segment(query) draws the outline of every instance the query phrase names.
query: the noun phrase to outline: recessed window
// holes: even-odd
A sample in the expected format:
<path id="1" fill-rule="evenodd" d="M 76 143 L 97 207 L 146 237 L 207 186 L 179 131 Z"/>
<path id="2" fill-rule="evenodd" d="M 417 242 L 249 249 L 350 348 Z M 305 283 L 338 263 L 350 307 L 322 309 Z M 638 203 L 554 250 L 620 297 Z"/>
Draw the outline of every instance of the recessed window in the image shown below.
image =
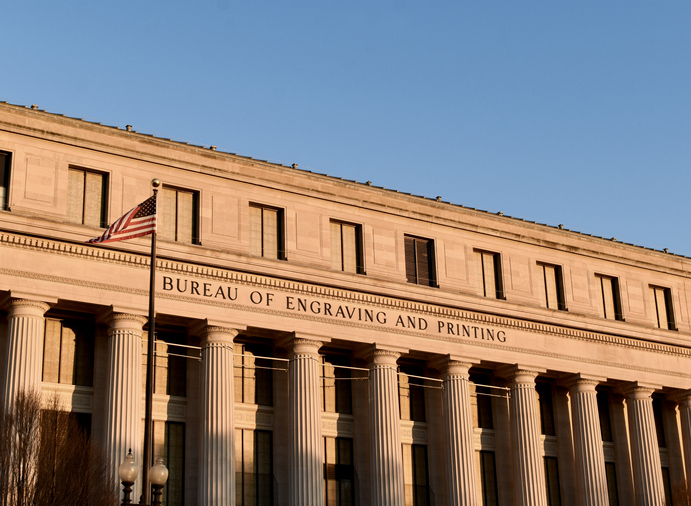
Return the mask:
<path id="1" fill-rule="evenodd" d="M 558 310 L 565 310 L 562 270 L 560 266 L 538 263 L 538 281 L 541 299 L 547 308 Z"/>
<path id="2" fill-rule="evenodd" d="M 163 187 L 160 192 L 158 216 L 159 221 L 157 228 L 158 237 L 166 240 L 194 244 L 199 243 L 198 228 L 198 216 L 199 202 L 198 193 L 190 190 L 167 187 Z"/>
<path id="3" fill-rule="evenodd" d="M 272 357 L 272 349 L 270 345 L 252 344 L 236 344 L 234 346 L 234 388 L 235 402 L 245 403 L 269 406 L 273 405 L 273 365 L 271 359 L 261 357 Z"/>
<path id="4" fill-rule="evenodd" d="M 185 461 L 185 423 L 177 422 L 154 421 L 153 439 L 154 449 L 154 454 L 163 458 L 169 473 L 168 478 L 163 489 L 162 504 L 166 506 L 180 506 L 184 505 Z"/>
<path id="5" fill-rule="evenodd" d="M 551 436 L 556 436 L 555 427 L 554 414 L 552 398 L 552 389 L 550 383 L 537 383 L 535 389 L 538 399 L 539 412 L 541 428 L 541 434 Z"/>
<path id="6" fill-rule="evenodd" d="M 418 421 L 422 422 L 426 421 L 425 414 L 425 389 L 423 376 L 424 372 L 423 368 L 418 366 L 400 366 L 398 376 L 400 414 L 402 420 Z"/>
<path id="7" fill-rule="evenodd" d="M 650 286 L 653 303 L 654 322 L 656 327 L 663 329 L 675 330 L 671 292 L 669 288 Z"/>
<path id="8" fill-rule="evenodd" d="M 185 397 L 186 393 L 187 365 L 185 344 L 187 344 L 186 335 L 182 333 L 159 329 L 156 333 L 155 349 L 154 388 L 154 393 L 158 394 Z M 142 359 L 144 371 L 147 366 L 147 356 L 144 351 Z M 146 375 L 142 374 L 142 382 L 145 389 L 146 381 Z M 145 332 L 145 339 L 148 339 L 148 332 Z M 147 344 L 142 342 L 143 347 L 146 348 Z"/>
<path id="9" fill-rule="evenodd" d="M 332 268 L 340 271 L 360 274 L 364 273 L 362 258 L 362 239 L 361 226 L 335 221 L 330 221 Z"/>
<path id="10" fill-rule="evenodd" d="M 279 209 L 257 205 L 250 205 L 250 253 L 253 255 L 273 259 L 285 259 L 283 224 L 283 211 Z"/>
<path id="11" fill-rule="evenodd" d="M 485 297 L 501 299 L 504 298 L 501 271 L 500 254 L 482 251 L 474 251 L 474 254 L 477 272 L 476 278 L 480 295 Z"/>
<path id="12" fill-rule="evenodd" d="M 476 463 L 480 472 L 482 499 L 483 506 L 496 506 L 499 504 L 498 499 L 496 472 L 495 451 L 480 451 L 476 453 Z"/>
<path id="13" fill-rule="evenodd" d="M 349 438 L 340 438 L 324 437 L 325 458 L 324 463 L 325 506 L 351 506 L 355 504 L 355 475 L 353 461 L 353 440 Z"/>
<path id="14" fill-rule="evenodd" d="M 405 262 L 407 282 L 427 286 L 437 287 L 435 271 L 434 252 L 433 241 L 429 239 L 425 239 L 406 235 L 404 238 L 405 250 Z"/>
<path id="15" fill-rule="evenodd" d="M 102 228 L 106 226 L 106 200 L 107 180 L 105 174 L 80 169 L 70 168 L 68 172 L 67 217 L 68 222 L 83 224 L 97 228 Z"/>
<path id="16" fill-rule="evenodd" d="M 7 210 L 8 202 L 11 160 L 11 154 L 6 152 L 0 151 L 0 210 Z"/>
<path id="17" fill-rule="evenodd" d="M 488 429 L 493 429 L 492 394 L 491 389 L 486 386 L 491 384 L 489 376 L 482 374 L 472 374 L 470 378 L 471 408 L 473 420 L 473 426 L 477 428 Z"/>
<path id="18" fill-rule="evenodd" d="M 412 445 L 403 444 L 403 451 L 404 473 L 405 504 L 413 506 L 430 506 L 429 482 L 427 458 L 427 446 L 414 444 Z"/>
<path id="19" fill-rule="evenodd" d="M 558 466 L 558 460 L 554 457 L 544 457 L 545 473 L 547 493 L 547 502 L 548 506 L 560 506 L 561 504 L 560 486 Z"/>
<path id="20" fill-rule="evenodd" d="M 273 489 L 272 432 L 263 430 L 235 429 L 235 453 L 236 471 L 235 504 L 240 505 L 263 506 L 270 506 L 274 504 Z"/>
<path id="21" fill-rule="evenodd" d="M 322 376 L 321 380 L 322 398 L 323 401 L 322 406 L 323 411 L 335 413 L 352 414 L 352 404 L 351 377 L 350 360 L 347 355 L 329 355 L 321 356 L 322 366 Z"/>
<path id="22" fill-rule="evenodd" d="M 93 322 L 84 320 L 47 318 L 45 322 L 44 335 L 43 366 L 42 380 L 46 382 L 93 387 L 94 351 L 95 327 Z"/>
<path id="23" fill-rule="evenodd" d="M 599 286 L 602 305 L 600 309 L 600 316 L 607 319 L 611 319 L 622 320 L 621 307 L 619 293 L 619 287 L 617 278 L 601 275 L 596 275 L 596 279 Z"/>

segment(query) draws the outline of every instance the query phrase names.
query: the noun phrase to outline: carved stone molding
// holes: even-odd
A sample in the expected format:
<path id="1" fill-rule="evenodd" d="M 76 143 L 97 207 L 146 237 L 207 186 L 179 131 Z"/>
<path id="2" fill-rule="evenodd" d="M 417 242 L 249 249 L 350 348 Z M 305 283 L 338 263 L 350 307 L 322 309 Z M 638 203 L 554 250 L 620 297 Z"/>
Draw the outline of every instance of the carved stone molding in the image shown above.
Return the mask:
<path id="1" fill-rule="evenodd" d="M 406 311 L 440 318 L 478 323 L 536 333 L 639 349 L 674 355 L 691 356 L 691 350 L 682 347 L 631 338 L 617 336 L 504 317 L 380 296 L 291 281 L 174 261 L 158 259 L 156 271 L 184 275 L 191 275 L 216 281 L 283 291 Z M 73 245 L 52 240 L 31 238 L 16 234 L 0 233 L 0 244 L 101 261 L 149 269 L 149 256 L 121 252 L 81 245 Z M 147 296 L 148 290 L 86 282 L 78 280 L 9 269 L 0 269 L 1 273 L 21 277 L 50 280 L 61 283 L 112 290 Z M 159 294 L 161 298 L 199 302 L 190 297 L 168 294 Z M 224 305 L 215 301 L 203 301 L 209 305 Z"/>
<path id="2" fill-rule="evenodd" d="M 105 322 L 111 327 L 126 327 L 130 325 L 138 325 L 140 328 L 147 323 L 148 319 L 142 316 L 134 314 L 122 313 L 117 313 L 113 312 L 105 317 Z"/>

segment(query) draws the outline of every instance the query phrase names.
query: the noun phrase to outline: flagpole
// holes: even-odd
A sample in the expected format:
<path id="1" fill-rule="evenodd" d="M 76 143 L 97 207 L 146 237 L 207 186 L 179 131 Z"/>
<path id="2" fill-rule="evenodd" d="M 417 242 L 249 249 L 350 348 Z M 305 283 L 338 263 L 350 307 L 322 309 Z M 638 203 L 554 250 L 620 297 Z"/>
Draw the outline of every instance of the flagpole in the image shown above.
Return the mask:
<path id="1" fill-rule="evenodd" d="M 151 235 L 150 285 L 149 290 L 149 306 L 147 350 L 146 390 L 145 413 L 144 451 L 143 470 L 143 486 L 141 503 L 146 505 L 150 504 L 151 493 L 151 489 L 149 477 L 149 471 L 153 461 L 152 434 L 152 411 L 154 384 L 153 381 L 155 361 L 154 351 L 155 331 L 155 277 L 156 255 L 156 242 L 157 234 L 155 230 Z M 154 197 L 157 196 L 158 189 L 161 184 L 160 180 L 153 178 L 152 183 Z M 158 210 L 158 203 L 155 197 L 156 207 L 156 215 Z"/>

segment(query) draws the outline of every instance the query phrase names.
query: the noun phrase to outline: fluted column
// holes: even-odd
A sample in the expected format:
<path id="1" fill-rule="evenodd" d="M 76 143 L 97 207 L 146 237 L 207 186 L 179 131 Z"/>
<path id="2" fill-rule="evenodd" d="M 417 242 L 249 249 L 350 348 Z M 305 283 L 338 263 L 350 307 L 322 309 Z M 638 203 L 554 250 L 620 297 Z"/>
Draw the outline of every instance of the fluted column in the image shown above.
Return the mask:
<path id="1" fill-rule="evenodd" d="M 572 420 L 574 431 L 574 438 L 576 469 L 576 484 L 579 491 L 578 502 L 579 506 L 608 506 L 609 502 L 603 449 L 596 392 L 598 381 L 579 377 L 574 379 L 569 383 L 572 411 Z"/>
<path id="2" fill-rule="evenodd" d="M 660 456 L 651 397 L 654 389 L 638 385 L 633 385 L 626 390 L 627 406 L 632 454 L 632 460 L 636 501 L 636 506 L 664 506 L 665 502 Z"/>
<path id="3" fill-rule="evenodd" d="M 21 391 L 35 391 L 40 392 L 42 379 L 43 353 L 43 343 L 45 320 L 44 315 L 50 306 L 45 302 L 23 299 L 12 299 L 4 306 L 8 313 L 8 329 L 5 359 L 5 371 L 2 397 L 6 414 L 13 410 L 16 394 Z"/>
<path id="4" fill-rule="evenodd" d="M 235 504 L 235 463 L 234 390 L 233 381 L 234 375 L 233 340 L 239 332 L 234 329 L 216 326 L 204 326 L 199 333 L 201 338 L 201 379 L 200 448 L 199 463 L 198 502 L 199 506 L 223 506 Z"/>
<path id="5" fill-rule="evenodd" d="M 681 426 L 682 442 L 686 473 L 686 479 L 688 484 L 691 484 L 691 390 L 687 390 L 677 397 L 677 401 L 679 406 Z"/>
<path id="6" fill-rule="evenodd" d="M 104 453 L 111 470 L 111 475 L 115 483 L 119 483 L 118 469 L 131 448 L 135 463 L 142 464 L 142 351 L 142 342 L 143 326 L 147 320 L 142 316 L 112 312 L 106 319 L 108 326 L 108 374 L 104 439 Z M 138 500 L 141 487 L 141 479 L 136 482 L 134 497 Z"/>
<path id="7" fill-rule="evenodd" d="M 323 342 L 315 340 L 295 337 L 287 341 L 285 345 L 289 352 L 290 424 L 289 466 L 289 506 L 321 506 L 324 500 L 323 483 L 323 447 L 321 430 L 320 383 L 320 372 L 318 351 Z"/>
<path id="8" fill-rule="evenodd" d="M 541 453 L 540 431 L 538 407 L 535 389 L 535 380 L 537 372 L 521 369 L 516 367 L 508 370 L 504 375 L 510 382 L 510 417 L 516 489 L 516 505 L 521 506 L 547 506 L 544 465 Z"/>
<path id="9" fill-rule="evenodd" d="M 370 412 L 370 438 L 372 506 L 404 506 L 404 475 L 400 429 L 400 413 L 398 391 L 397 360 L 401 354 L 393 351 L 374 349 L 369 356 Z"/>
<path id="10" fill-rule="evenodd" d="M 479 497 L 477 486 L 475 463 L 473 428 L 468 371 L 472 364 L 448 359 L 441 367 L 443 383 L 443 407 L 444 441 L 446 468 L 447 502 L 448 506 L 473 506 L 478 505 Z"/>

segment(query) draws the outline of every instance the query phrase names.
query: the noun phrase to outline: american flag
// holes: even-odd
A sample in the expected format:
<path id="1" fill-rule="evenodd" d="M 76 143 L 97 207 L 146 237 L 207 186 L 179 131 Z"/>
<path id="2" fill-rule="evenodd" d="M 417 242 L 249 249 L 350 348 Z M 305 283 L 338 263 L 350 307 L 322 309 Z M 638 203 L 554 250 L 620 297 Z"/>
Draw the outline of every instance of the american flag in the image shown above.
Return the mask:
<path id="1" fill-rule="evenodd" d="M 101 243 L 125 240 L 152 234 L 156 232 L 156 194 L 143 202 L 128 212 L 116 221 L 100 236 L 88 241 L 90 243 Z"/>

